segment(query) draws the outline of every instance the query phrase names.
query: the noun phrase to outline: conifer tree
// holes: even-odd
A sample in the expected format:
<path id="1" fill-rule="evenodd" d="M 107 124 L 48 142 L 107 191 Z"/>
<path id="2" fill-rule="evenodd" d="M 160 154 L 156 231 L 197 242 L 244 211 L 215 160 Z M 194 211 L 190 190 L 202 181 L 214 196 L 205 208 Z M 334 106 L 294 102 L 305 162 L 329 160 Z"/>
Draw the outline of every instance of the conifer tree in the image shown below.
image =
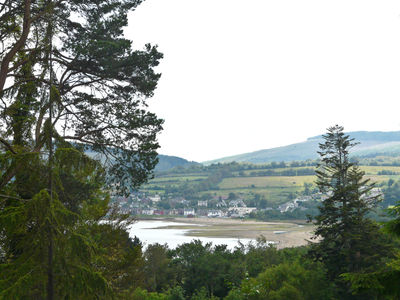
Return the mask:
<path id="1" fill-rule="evenodd" d="M 25 195 L 32 194 L 32 198 L 20 198 L 20 192 L 10 187 L 8 198 L 4 197 L 0 203 L 0 299 L 44 299 L 47 294 L 47 260 L 49 237 L 48 233 L 51 229 L 53 245 L 54 299 L 108 299 L 125 294 L 139 285 L 142 279 L 141 270 L 142 260 L 141 247 L 131 240 L 126 230 L 132 220 L 109 208 L 109 197 L 104 191 L 104 170 L 99 163 L 73 148 L 63 148 L 59 146 L 55 153 L 53 165 L 54 190 L 52 198 L 48 192 L 46 176 L 47 162 L 36 155 L 24 162 Z"/>
<path id="2" fill-rule="evenodd" d="M 342 281 L 340 275 L 347 272 L 361 272 L 371 269 L 379 263 L 380 256 L 387 250 L 378 227 L 373 221 L 367 218 L 367 213 L 371 210 L 378 199 L 369 195 L 374 185 L 370 183 L 368 179 L 364 179 L 364 172 L 359 169 L 357 165 L 351 162 L 349 158 L 349 150 L 357 143 L 343 132 L 343 127 L 337 125 L 329 128 L 327 134 L 323 135 L 325 142 L 320 145 L 320 162 L 317 168 L 317 184 L 320 190 L 326 197 L 319 208 L 320 212 L 313 222 L 316 227 L 315 232 L 315 237 L 321 240 L 311 246 L 310 253 L 314 258 L 321 261 L 326 265 L 330 278 L 336 282 L 339 288 L 341 299 L 358 297 L 351 295 L 348 285 Z M 360 299 L 368 299 L 364 294 Z"/>
<path id="3" fill-rule="evenodd" d="M 5 0 L 0 3 L 0 265 L 0 299 L 106 299 L 125 294 L 140 281 L 140 246 L 134 244 L 126 230 L 130 219 L 115 212 L 111 213 L 108 206 L 109 196 L 104 192 L 106 179 L 119 192 L 128 191 L 146 181 L 157 161 L 157 133 L 161 130 L 162 120 L 147 110 L 147 99 L 152 96 L 160 76 L 154 70 L 162 56 L 154 46 L 146 45 L 143 50 L 133 50 L 132 43 L 123 37 L 123 27 L 127 25 L 127 14 L 143 1 L 139 0 L 84 1 L 80 0 Z M 84 150 L 100 154 L 104 166 L 84 155 Z M 106 217 L 111 223 L 101 223 Z"/>
<path id="4" fill-rule="evenodd" d="M 127 25 L 127 14 L 143 1 L 138 0 L 81 1 L 51 0 L 39 1 L 23 0 L 7 0 L 0 3 L 0 110 L 0 149 L 16 155 L 46 151 L 46 143 L 50 130 L 55 138 L 84 146 L 92 152 L 101 154 L 110 176 L 106 177 L 115 188 L 127 192 L 129 188 L 135 188 L 147 180 L 157 162 L 157 134 L 162 128 L 162 120 L 147 110 L 147 101 L 153 94 L 160 76 L 154 70 L 162 56 L 155 46 L 145 45 L 144 50 L 133 50 L 132 42 L 123 37 L 123 27 Z M 15 158 L 10 165 L 0 171 L 0 190 L 11 182 L 22 165 Z M 50 89 L 54 95 L 52 104 L 53 118 L 49 124 Z"/>

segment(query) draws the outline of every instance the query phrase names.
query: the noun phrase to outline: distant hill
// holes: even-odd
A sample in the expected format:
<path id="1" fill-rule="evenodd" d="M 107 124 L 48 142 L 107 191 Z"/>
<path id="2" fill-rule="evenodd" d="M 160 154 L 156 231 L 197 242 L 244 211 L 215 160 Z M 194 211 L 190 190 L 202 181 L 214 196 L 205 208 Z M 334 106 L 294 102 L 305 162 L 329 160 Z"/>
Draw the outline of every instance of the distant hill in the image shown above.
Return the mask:
<path id="1" fill-rule="evenodd" d="M 311 137 L 303 142 L 284 146 L 231 156 L 205 162 L 203 164 L 221 163 L 228 162 L 233 162 L 266 163 L 276 161 L 299 161 L 318 158 L 317 152 L 319 143 L 323 142 L 322 135 Z M 352 138 L 361 143 L 353 148 L 352 155 L 363 157 L 372 157 L 382 155 L 400 155 L 400 131 L 392 132 L 380 132 L 359 131 L 346 133 Z"/>
<path id="2" fill-rule="evenodd" d="M 154 171 L 159 172 L 167 171 L 176 167 L 188 167 L 192 165 L 199 165 L 199 163 L 193 161 L 189 161 L 185 159 L 178 157 L 159 154 L 158 157 L 159 161 L 155 168 L 154 167 Z M 104 163 L 105 159 L 104 155 L 99 154 L 90 150 L 86 150 L 84 153 L 90 157 L 98 159 L 102 162 Z"/>
<path id="3" fill-rule="evenodd" d="M 154 170 L 157 172 L 167 171 L 173 168 L 178 167 L 187 167 L 193 165 L 199 164 L 199 163 L 187 160 L 179 157 L 174 156 L 160 155 L 162 154 L 158 155 L 159 161 Z"/>

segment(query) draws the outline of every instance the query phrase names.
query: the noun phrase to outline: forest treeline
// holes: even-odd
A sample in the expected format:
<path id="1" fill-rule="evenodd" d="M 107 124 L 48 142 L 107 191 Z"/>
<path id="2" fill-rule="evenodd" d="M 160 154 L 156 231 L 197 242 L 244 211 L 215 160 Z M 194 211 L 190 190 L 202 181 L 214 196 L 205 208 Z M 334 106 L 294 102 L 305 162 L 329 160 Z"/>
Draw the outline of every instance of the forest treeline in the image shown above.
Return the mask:
<path id="1" fill-rule="evenodd" d="M 153 244 L 147 246 L 142 255 L 142 282 L 136 289 L 131 292 L 131 299 L 174 299 L 178 300 L 191 299 L 201 300 L 210 299 L 331 299 L 334 295 L 334 286 L 326 277 L 326 271 L 321 263 L 314 262 L 306 257 L 307 249 L 303 247 L 277 250 L 275 246 L 269 245 L 263 238 L 259 238 L 256 242 L 245 245 L 239 243 L 235 249 L 230 250 L 224 245 L 213 246 L 210 242 L 205 244 L 198 240 L 183 244 L 174 249 L 169 249 L 167 245 Z M 288 298 L 294 295 L 301 298 Z M 275 296 L 268 298 L 267 293 Z"/>

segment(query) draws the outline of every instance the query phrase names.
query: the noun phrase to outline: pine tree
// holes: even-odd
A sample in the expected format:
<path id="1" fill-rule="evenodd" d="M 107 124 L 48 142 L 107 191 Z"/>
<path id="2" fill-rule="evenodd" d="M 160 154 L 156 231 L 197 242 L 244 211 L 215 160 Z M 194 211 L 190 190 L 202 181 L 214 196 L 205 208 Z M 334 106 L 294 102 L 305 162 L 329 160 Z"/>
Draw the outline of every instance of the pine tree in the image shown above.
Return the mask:
<path id="1" fill-rule="evenodd" d="M 154 70 L 162 56 L 155 47 L 148 45 L 141 51 L 132 49 L 132 43 L 123 37 L 123 27 L 127 25 L 127 14 L 143 1 L 138 0 L 81 1 L 47 0 L 42 1 L 20 0 L 5 0 L 0 3 L 0 119 L 0 299 L 67 299 L 108 298 L 126 293 L 140 278 L 140 266 L 141 249 L 128 237 L 126 218 L 116 213 L 110 214 L 108 205 L 109 197 L 105 191 L 105 180 L 115 184 L 112 188 L 121 192 L 137 187 L 149 177 L 157 161 L 157 133 L 161 130 L 162 120 L 147 110 L 147 98 L 151 97 L 160 76 Z M 84 155 L 83 150 L 100 153 L 104 166 Z M 110 223 L 100 223 L 106 216 Z"/>
<path id="2" fill-rule="evenodd" d="M 137 0 L 82 1 L 47 0 L 43 1 L 19 0 L 7 0 L 0 3 L 0 39 L 2 43 L 0 54 L 0 149 L 16 155 L 46 151 L 47 138 L 51 130 L 54 138 L 85 146 L 89 151 L 100 153 L 110 175 L 107 179 L 115 188 L 125 192 L 130 188 L 135 188 L 147 180 L 157 162 L 157 150 L 159 146 L 156 137 L 164 122 L 147 110 L 147 99 L 152 96 L 160 76 L 154 70 L 162 56 L 155 46 L 145 45 L 144 50 L 133 50 L 132 42 L 123 37 L 123 27 L 127 25 L 127 14 L 143 1 Z M 15 158 L 13 163 L 0 171 L 0 190 L 11 182 L 22 165 Z M 50 109 L 54 112 L 52 122 L 48 122 Z M 51 107 L 49 101 L 51 89 L 54 96 Z"/>
<path id="3" fill-rule="evenodd" d="M 386 249 L 377 225 L 366 216 L 378 199 L 368 195 L 374 185 L 364 178 L 364 172 L 359 169 L 357 165 L 351 162 L 349 158 L 349 150 L 357 143 L 343 132 L 343 127 L 337 125 L 327 129 L 328 133 L 323 136 L 325 142 L 321 144 L 319 154 L 321 159 L 317 167 L 317 184 L 321 192 L 327 196 L 319 208 L 320 212 L 313 222 L 316 227 L 315 232 L 315 238 L 320 238 L 319 242 L 312 245 L 310 253 L 314 258 L 321 261 L 326 265 L 330 278 L 337 282 L 342 299 L 356 297 L 351 295 L 347 285 L 341 279 L 340 275 L 349 272 L 361 272 L 371 269 L 379 262 L 380 256 Z"/>

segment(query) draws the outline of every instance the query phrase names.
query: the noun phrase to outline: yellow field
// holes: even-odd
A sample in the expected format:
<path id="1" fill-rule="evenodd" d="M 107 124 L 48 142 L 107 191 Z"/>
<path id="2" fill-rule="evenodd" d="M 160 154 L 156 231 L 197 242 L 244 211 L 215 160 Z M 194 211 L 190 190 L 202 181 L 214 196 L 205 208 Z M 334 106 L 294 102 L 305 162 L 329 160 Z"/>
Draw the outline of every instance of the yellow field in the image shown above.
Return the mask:
<path id="1" fill-rule="evenodd" d="M 364 171 L 367 175 L 377 175 L 379 171 L 384 171 L 382 170 L 397 172 L 400 174 L 400 166 L 360 166 L 360 169 Z"/>
<path id="2" fill-rule="evenodd" d="M 290 187 L 298 187 L 303 186 L 304 183 L 313 183 L 317 177 L 314 176 L 266 176 L 262 177 L 245 177 L 225 178 L 219 185 L 220 189 L 227 189 L 246 188 L 251 187 L 260 188 L 283 187 L 285 188 Z"/>

